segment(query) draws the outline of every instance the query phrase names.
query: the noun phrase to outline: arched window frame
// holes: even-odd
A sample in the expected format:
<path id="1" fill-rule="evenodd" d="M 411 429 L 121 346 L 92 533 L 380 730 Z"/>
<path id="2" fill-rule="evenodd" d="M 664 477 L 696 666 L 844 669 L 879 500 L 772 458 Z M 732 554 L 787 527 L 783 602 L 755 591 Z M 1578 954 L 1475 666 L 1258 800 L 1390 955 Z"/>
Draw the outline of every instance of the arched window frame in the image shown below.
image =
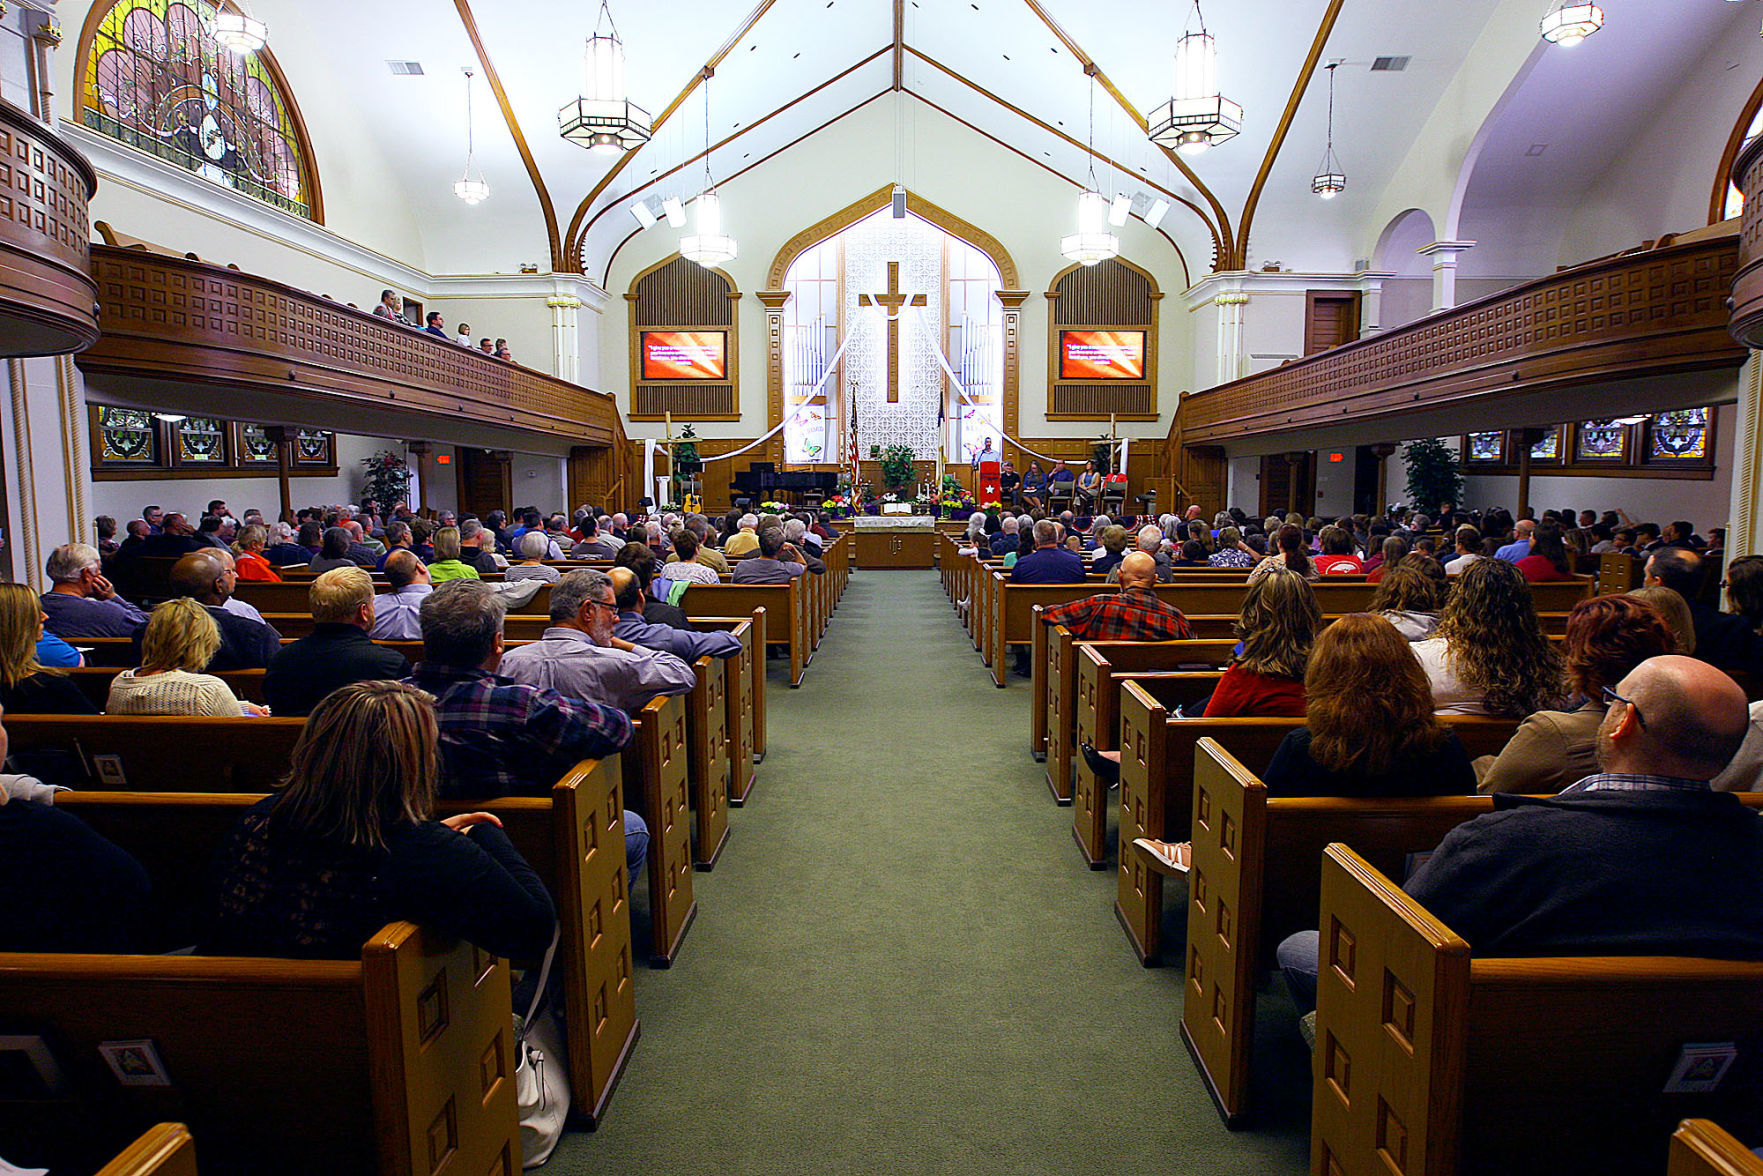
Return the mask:
<path id="1" fill-rule="evenodd" d="M 677 250 L 634 275 L 624 295 L 629 312 L 628 333 L 630 396 L 626 406 L 626 417 L 633 421 L 664 421 L 669 410 L 677 421 L 740 421 L 739 302 L 742 296 L 732 276 L 720 268 L 702 267 L 685 261 Z M 641 337 L 645 330 L 706 331 L 726 333 L 726 380 L 706 383 L 695 381 L 642 380 Z M 717 308 L 717 314 L 683 318 L 673 312 L 658 314 L 653 307 L 644 305 L 640 291 L 650 276 L 677 266 L 690 277 L 703 279 L 708 290 L 719 291 L 727 306 Z M 707 391 L 727 403 L 718 408 L 694 403 L 693 392 Z M 640 387 L 655 389 L 661 408 L 641 404 Z"/>
<path id="2" fill-rule="evenodd" d="M 293 91 L 272 52 L 267 47 L 252 54 L 269 77 L 271 88 L 282 104 L 298 157 L 301 189 L 305 197 L 306 213 L 302 218 L 317 224 L 324 224 L 324 207 L 321 183 L 311 139 Z M 75 60 L 74 120 L 86 127 L 88 111 L 96 111 L 95 98 L 96 64 L 93 57 L 99 31 L 114 9 L 131 0 L 111 0 L 93 5 L 84 22 Z M 194 0 L 218 10 L 237 12 L 238 8 L 227 0 Z M 212 180 L 215 185 L 252 198 L 281 211 L 289 211 L 272 202 Z M 128 147 L 128 142 L 106 133 L 107 138 Z M 173 0 L 166 0 L 162 7 L 168 8 Z M 189 5 L 193 0 L 174 0 Z"/>
<path id="3" fill-rule="evenodd" d="M 1710 200 L 1708 223 L 1713 224 L 1726 219 L 1726 207 L 1732 187 L 1731 172 L 1738 155 L 1748 139 L 1748 135 L 1763 109 L 1763 82 L 1759 82 L 1744 106 L 1729 136 L 1714 182 Z"/>

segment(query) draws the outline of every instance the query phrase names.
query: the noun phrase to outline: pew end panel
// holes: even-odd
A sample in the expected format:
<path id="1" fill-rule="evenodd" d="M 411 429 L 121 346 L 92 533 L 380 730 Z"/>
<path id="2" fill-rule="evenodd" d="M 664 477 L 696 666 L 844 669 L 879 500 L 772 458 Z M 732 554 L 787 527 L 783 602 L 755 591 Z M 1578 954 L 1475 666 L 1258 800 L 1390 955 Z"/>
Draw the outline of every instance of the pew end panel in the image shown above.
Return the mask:
<path id="1" fill-rule="evenodd" d="M 96 1176 L 198 1176 L 195 1144 L 186 1126 L 181 1123 L 162 1123 L 150 1128 L 101 1169 Z"/>
<path id="2" fill-rule="evenodd" d="M 650 960 L 657 967 L 670 967 L 696 914 L 693 879 L 689 808 L 688 749 L 684 700 L 680 695 L 654 698 L 633 718 L 634 736 L 631 744 L 621 756 L 626 794 L 640 799 L 638 807 L 649 827 L 651 840 L 645 868 L 648 880 L 651 931 Z"/>
<path id="3" fill-rule="evenodd" d="M 756 742 L 764 723 L 763 708 L 763 641 L 764 609 L 756 609 L 751 617 L 729 618 L 700 617 L 691 619 L 696 629 L 728 631 L 742 642 L 742 653 L 723 661 L 729 772 L 729 805 L 740 808 L 753 785 L 754 765 L 760 757 Z"/>
<path id="4" fill-rule="evenodd" d="M 1038 763 L 1047 759 L 1049 724 L 1056 721 L 1056 705 L 1049 693 L 1049 682 L 1056 674 L 1059 652 L 1054 646 L 1058 634 L 1050 633 L 1042 618 L 1043 608 L 1037 604 L 1032 610 L 1031 634 L 1032 698 L 1030 709 L 1030 753 Z"/>
<path id="5" fill-rule="evenodd" d="M 1131 682 L 1123 688 L 1120 702 L 1121 754 L 1119 829 L 1123 845 L 1138 837 L 1159 837 L 1165 830 L 1164 795 L 1159 778 L 1166 754 L 1168 720 L 1164 706 Z M 1148 966 L 1158 963 L 1161 949 L 1161 915 L 1164 878 L 1137 860 L 1137 854 L 1120 853 L 1115 911 L 1139 960 Z"/>
<path id="6" fill-rule="evenodd" d="M 1714 1122 L 1704 1119 L 1688 1119 L 1683 1122 L 1672 1137 L 1666 1176 L 1763 1176 L 1763 1159 Z"/>
<path id="7" fill-rule="evenodd" d="M 1031 699 L 1031 711 L 1041 717 L 1041 756 L 1049 789 L 1056 803 L 1062 806 L 1072 804 L 1072 728 L 1079 692 L 1074 661 L 1076 647 L 1071 632 L 1062 625 L 1049 627 L 1038 619 L 1040 610 L 1038 605 L 1035 636 L 1041 645 L 1040 655 L 1035 661 L 1037 684 Z"/>
<path id="8" fill-rule="evenodd" d="M 697 681 L 692 691 L 685 696 L 687 713 L 689 800 L 694 819 L 692 847 L 695 869 L 711 870 L 730 837 L 728 812 L 729 776 L 728 718 L 725 669 L 721 659 L 704 655 L 692 663 Z"/>

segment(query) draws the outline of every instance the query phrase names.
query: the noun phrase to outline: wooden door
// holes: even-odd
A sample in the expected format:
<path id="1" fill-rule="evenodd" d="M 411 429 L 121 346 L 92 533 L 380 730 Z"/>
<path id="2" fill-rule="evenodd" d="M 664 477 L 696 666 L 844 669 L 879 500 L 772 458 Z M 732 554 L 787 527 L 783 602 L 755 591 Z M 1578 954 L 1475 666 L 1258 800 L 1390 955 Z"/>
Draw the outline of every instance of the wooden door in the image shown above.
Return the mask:
<path id="1" fill-rule="evenodd" d="M 456 450 L 458 505 L 460 514 L 470 513 L 481 517 L 493 509 L 511 510 L 512 506 L 511 463 L 509 455 L 503 452 L 463 447 Z"/>
<path id="2" fill-rule="evenodd" d="M 1360 296 L 1357 292 L 1308 291 L 1307 296 L 1304 355 L 1311 355 L 1359 338 Z"/>
<path id="3" fill-rule="evenodd" d="M 1315 504 L 1314 454 L 1300 453 L 1267 455 L 1260 460 L 1260 512 L 1264 519 L 1268 515 L 1283 515 L 1294 510 L 1308 517 L 1313 513 Z"/>

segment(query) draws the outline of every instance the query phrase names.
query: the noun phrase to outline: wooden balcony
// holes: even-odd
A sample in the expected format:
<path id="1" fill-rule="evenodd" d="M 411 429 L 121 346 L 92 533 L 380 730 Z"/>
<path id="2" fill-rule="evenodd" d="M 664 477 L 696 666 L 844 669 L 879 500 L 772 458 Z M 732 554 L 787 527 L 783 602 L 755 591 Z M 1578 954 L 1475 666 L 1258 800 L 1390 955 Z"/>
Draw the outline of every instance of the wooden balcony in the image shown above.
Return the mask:
<path id="1" fill-rule="evenodd" d="M 101 338 L 77 360 L 86 375 L 174 382 L 357 404 L 568 438 L 576 445 L 607 446 L 625 440 L 615 399 L 540 372 L 510 364 L 320 296 L 230 268 L 135 247 L 93 245 L 90 264 L 99 289 Z"/>
<path id="2" fill-rule="evenodd" d="M 94 171 L 83 155 L 26 112 L 0 100 L 0 357 L 61 354 L 87 348 L 98 336 L 96 288 L 88 271 L 89 226 L 88 205 L 97 185 Z"/>
<path id="3" fill-rule="evenodd" d="M 1574 267 L 1418 321 L 1185 397 L 1170 437 L 1172 446 L 1214 446 L 1234 440 L 1410 414 L 1556 391 L 1582 385 L 1739 366 L 1747 354 L 1729 335 L 1727 300 L 1740 264 L 1740 243 L 1733 235 L 1698 235 L 1699 239 L 1640 250 Z M 1763 270 L 1758 270 L 1759 322 L 1763 325 Z M 1496 411 L 1488 417 L 1490 427 L 1501 423 Z"/>
<path id="4" fill-rule="evenodd" d="M 1734 163 L 1731 179 L 1744 195 L 1745 202 L 1739 239 L 1739 263 L 1733 287 L 1730 329 L 1736 340 L 1751 348 L 1763 348 L 1763 136 L 1759 136 L 1740 152 Z"/>

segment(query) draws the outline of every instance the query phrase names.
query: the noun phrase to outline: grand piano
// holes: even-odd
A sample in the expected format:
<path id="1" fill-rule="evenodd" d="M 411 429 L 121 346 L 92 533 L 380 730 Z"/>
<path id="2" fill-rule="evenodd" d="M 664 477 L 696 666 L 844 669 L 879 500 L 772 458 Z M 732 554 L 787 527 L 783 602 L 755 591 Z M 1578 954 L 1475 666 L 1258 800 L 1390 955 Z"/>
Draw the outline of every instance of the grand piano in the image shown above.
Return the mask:
<path id="1" fill-rule="evenodd" d="M 836 492 L 839 475 L 837 471 L 778 471 L 773 462 L 752 462 L 748 469 L 735 475 L 730 484 L 731 507 L 744 498 L 754 503 L 762 501 L 792 501 L 800 505 L 818 506 L 821 501 Z"/>

